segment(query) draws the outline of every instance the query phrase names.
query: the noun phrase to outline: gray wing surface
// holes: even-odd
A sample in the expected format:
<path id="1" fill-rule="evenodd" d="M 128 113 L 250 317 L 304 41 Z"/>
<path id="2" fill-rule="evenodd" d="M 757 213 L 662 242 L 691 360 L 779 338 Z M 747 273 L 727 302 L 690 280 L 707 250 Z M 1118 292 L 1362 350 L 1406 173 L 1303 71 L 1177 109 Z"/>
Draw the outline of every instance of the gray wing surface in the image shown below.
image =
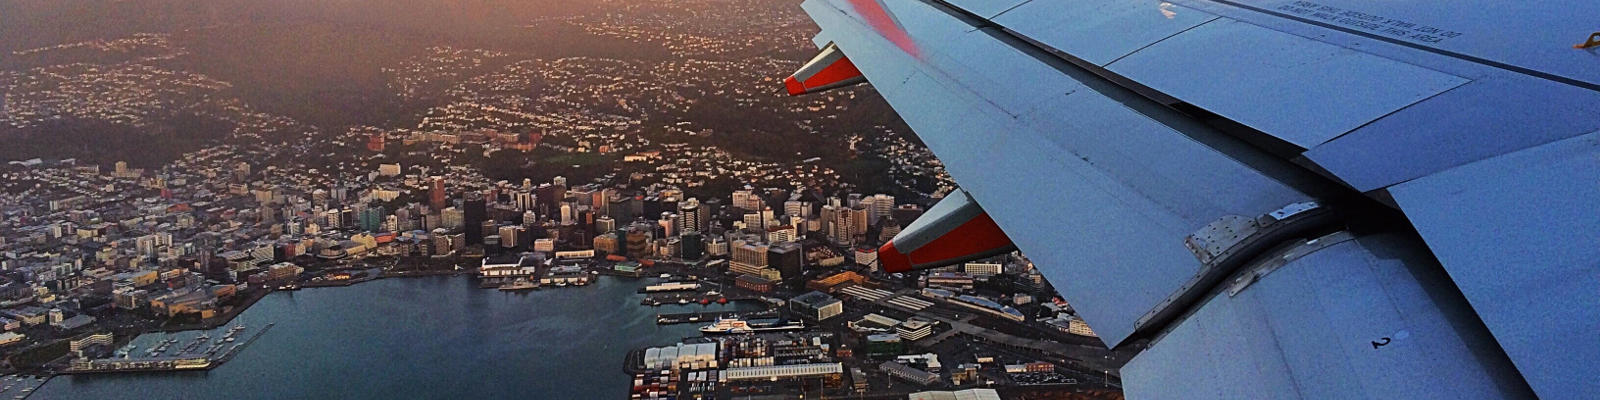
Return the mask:
<path id="1" fill-rule="evenodd" d="M 1580 398 L 1600 391 L 1600 355 L 1600 277 L 1600 71 L 1600 54 L 1572 47 L 1592 33 L 1600 3 L 1570 0 L 1539 2 L 1087 0 L 807 0 L 802 6 L 823 30 L 815 42 L 836 44 L 947 166 L 952 176 L 979 202 L 1110 347 L 1135 346 L 1144 349 L 1122 371 L 1131 398 Z M 1402 221 L 1389 232 L 1368 232 L 1352 220 Z M 1353 198 L 1380 205 L 1381 212 L 1348 206 Z"/>

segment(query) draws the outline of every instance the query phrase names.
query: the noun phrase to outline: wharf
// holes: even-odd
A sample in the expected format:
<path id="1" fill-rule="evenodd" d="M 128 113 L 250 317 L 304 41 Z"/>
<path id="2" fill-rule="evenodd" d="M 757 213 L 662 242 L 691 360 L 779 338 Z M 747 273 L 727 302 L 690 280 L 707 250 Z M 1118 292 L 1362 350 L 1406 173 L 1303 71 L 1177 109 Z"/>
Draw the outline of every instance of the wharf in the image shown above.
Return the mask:
<path id="1" fill-rule="evenodd" d="M 47 382 L 53 376 L 47 375 L 30 376 L 18 375 L 6 375 L 0 377 L 0 398 L 24 399 L 30 396 Z"/>
<path id="2" fill-rule="evenodd" d="M 716 303 L 750 301 L 762 300 L 758 297 L 746 296 L 728 296 L 719 294 L 715 295 L 704 293 L 682 292 L 672 292 L 670 293 L 652 293 L 645 296 L 640 302 L 641 305 L 656 306 L 671 304 L 699 304 L 703 299 L 707 303 Z"/>
<path id="3" fill-rule="evenodd" d="M 72 362 L 69 367 L 59 372 L 63 374 L 121 373 L 132 372 L 156 372 L 206 370 L 214 368 L 230 360 L 246 347 L 251 344 L 275 325 L 269 323 L 243 342 L 233 345 L 220 355 L 214 356 L 182 356 L 128 359 L 81 360 Z"/>
<path id="4" fill-rule="evenodd" d="M 758 319 L 762 319 L 775 318 L 779 317 L 779 311 L 770 309 L 768 310 L 746 311 L 720 311 L 685 313 L 659 314 L 657 320 L 657 325 L 667 325 L 689 323 L 709 322 L 721 318 Z"/>

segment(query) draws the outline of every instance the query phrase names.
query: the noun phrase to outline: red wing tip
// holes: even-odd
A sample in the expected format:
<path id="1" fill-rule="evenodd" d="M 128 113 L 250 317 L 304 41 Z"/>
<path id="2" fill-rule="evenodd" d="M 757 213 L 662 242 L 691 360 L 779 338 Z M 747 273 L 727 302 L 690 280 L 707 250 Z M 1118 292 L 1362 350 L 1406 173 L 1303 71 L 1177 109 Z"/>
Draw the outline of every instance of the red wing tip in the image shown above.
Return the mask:
<path id="1" fill-rule="evenodd" d="M 909 257 L 895 248 L 892 241 L 880 247 L 878 251 L 878 261 L 880 265 L 886 273 L 894 273 L 907 272 L 913 270 Z"/>
<path id="2" fill-rule="evenodd" d="M 789 76 L 784 80 L 784 84 L 790 96 L 796 96 L 806 93 L 805 87 L 793 76 Z"/>

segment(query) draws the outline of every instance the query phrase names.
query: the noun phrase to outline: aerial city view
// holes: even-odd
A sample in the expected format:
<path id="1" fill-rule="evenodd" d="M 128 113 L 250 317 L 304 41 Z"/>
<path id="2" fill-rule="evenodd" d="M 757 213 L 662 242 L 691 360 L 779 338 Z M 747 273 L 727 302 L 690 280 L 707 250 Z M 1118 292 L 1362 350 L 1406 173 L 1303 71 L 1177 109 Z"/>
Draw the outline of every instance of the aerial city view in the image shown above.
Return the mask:
<path id="1" fill-rule="evenodd" d="M 349 0 L 0 0 L 0 399 L 798 399 L 1060 399 L 1591 398 L 1600 391 L 1600 263 L 1600 27 L 1583 20 L 1600 6 L 1573 0 L 1536 5 L 1438 6 L 1416 1 L 846 0 Z M 1499 23 L 1532 32 L 1506 39 Z"/>

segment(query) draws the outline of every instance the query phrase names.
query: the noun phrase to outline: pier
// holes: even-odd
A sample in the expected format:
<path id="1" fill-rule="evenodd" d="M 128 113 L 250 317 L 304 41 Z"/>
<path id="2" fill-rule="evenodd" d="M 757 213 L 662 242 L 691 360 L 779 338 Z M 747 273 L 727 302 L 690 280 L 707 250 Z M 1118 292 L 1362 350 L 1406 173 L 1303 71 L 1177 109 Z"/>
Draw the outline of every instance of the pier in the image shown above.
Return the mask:
<path id="1" fill-rule="evenodd" d="M 229 346 L 226 341 L 215 344 L 202 355 L 193 355 L 198 346 L 192 345 L 174 356 L 166 357 L 125 358 L 121 359 L 74 360 L 60 373 L 69 374 L 131 372 L 152 372 L 206 370 L 214 368 L 228 361 L 274 326 L 274 324 L 268 324 L 247 339 Z M 218 351 L 223 351 L 219 354 L 214 354 Z"/>
<path id="2" fill-rule="evenodd" d="M 716 311 L 684 313 L 658 314 L 657 325 L 669 325 L 676 324 L 710 322 L 720 318 L 758 319 L 777 318 L 779 314 L 778 310 L 770 310 L 744 311 Z"/>

